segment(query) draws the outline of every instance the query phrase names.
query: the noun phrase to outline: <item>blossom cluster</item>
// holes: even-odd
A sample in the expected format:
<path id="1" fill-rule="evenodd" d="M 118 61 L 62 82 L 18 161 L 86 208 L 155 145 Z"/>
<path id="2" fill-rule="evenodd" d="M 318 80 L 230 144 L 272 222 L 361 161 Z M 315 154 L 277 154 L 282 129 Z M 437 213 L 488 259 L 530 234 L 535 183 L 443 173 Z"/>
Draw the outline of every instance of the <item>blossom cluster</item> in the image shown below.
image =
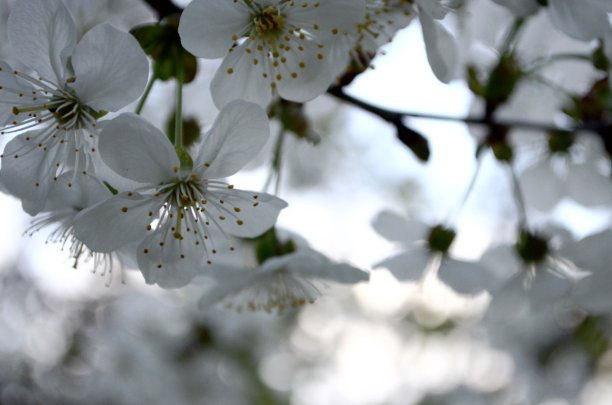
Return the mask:
<path id="1" fill-rule="evenodd" d="M 294 121 L 305 120 L 300 106 L 331 89 L 340 89 L 365 70 L 399 30 L 418 20 L 432 73 L 444 84 L 458 77 L 460 60 L 457 40 L 442 20 L 459 5 L 446 0 L 193 0 L 180 15 L 125 32 L 106 22 L 85 27 L 75 22 L 74 4 L 60 0 L 25 0 L 15 4 L 7 21 L 7 58 L 0 61 L 0 133 L 9 140 L 1 154 L 0 185 L 4 191 L 20 199 L 25 212 L 36 217 L 29 232 L 52 226 L 51 240 L 67 245 L 77 267 L 80 260 L 92 256 L 95 264 L 112 273 L 113 267 L 138 267 L 147 283 L 170 289 L 186 286 L 202 275 L 215 280 L 216 288 L 201 300 L 202 305 L 229 300 L 234 307 L 283 311 L 287 307 L 313 301 L 326 281 L 351 284 L 367 279 L 367 273 L 348 265 L 333 263 L 305 245 L 277 238 L 275 223 L 288 202 L 264 191 L 242 191 L 227 180 L 263 151 L 270 138 L 269 111 L 294 116 L 278 118 L 284 128 L 300 133 Z M 428 227 L 398 218 L 387 212 L 378 217 L 373 226 L 384 236 L 401 234 L 410 228 L 411 236 L 400 240 L 411 244 L 409 251 L 382 261 L 373 267 L 387 267 L 400 280 L 417 281 L 426 267 L 462 295 L 497 290 L 511 276 L 497 277 L 483 266 L 450 257 L 456 233 L 451 223 Z M 584 158 L 562 179 L 549 159 L 523 170 L 519 180 L 513 170 L 513 149 L 504 128 L 493 127 L 478 149 L 490 148 L 497 160 L 510 166 L 517 200 L 543 210 L 552 208 L 566 193 L 587 206 L 609 201 L 606 177 L 597 162 Z M 510 2 L 494 0 L 517 15 L 517 31 L 522 20 L 545 6 L 554 24 L 569 36 L 582 41 L 598 40 L 602 61 L 597 68 L 610 74 L 612 28 L 606 14 L 612 9 L 602 1 L 588 0 L 579 20 L 573 19 L 576 5 L 569 0 Z M 486 103 L 486 124 L 511 97 L 517 84 L 527 75 L 510 46 L 487 77 L 468 66 L 470 89 Z M 588 274 L 570 261 L 556 256 L 546 240 L 522 218 L 516 234 L 515 250 L 524 269 L 520 277 L 531 280 L 541 267 L 576 282 Z M 212 100 L 220 112 L 205 132 L 196 123 L 189 136 L 182 109 L 182 87 L 197 75 L 197 58 L 220 59 L 209 86 Z M 174 122 L 165 133 L 139 115 L 155 81 L 172 79 L 176 85 Z M 588 198 L 578 191 L 582 179 L 595 173 L 604 191 Z M 551 192 L 531 203 L 528 184 L 540 185 L 544 176 Z M 398 137 L 413 150 L 402 129 L 426 144 L 426 140 L 400 122 L 380 115 L 398 127 Z M 576 99 L 573 119 L 588 121 L 585 110 Z M 235 304 L 232 297 L 247 297 Z M 252 256 L 263 249 L 269 254 Z M 128 110 L 138 101 L 133 113 Z"/>

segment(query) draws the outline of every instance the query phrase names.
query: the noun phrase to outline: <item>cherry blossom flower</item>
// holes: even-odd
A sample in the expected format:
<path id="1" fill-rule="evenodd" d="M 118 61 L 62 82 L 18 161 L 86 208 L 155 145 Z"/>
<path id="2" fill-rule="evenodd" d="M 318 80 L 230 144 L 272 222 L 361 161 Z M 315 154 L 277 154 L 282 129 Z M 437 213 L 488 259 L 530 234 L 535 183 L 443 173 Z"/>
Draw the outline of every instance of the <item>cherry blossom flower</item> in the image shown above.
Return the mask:
<path id="1" fill-rule="evenodd" d="M 338 69 L 329 65 L 328 56 L 331 51 L 333 42 L 339 40 L 345 32 L 353 29 L 363 18 L 365 7 L 363 0 L 322 0 L 318 1 L 250 0 L 233 1 L 219 0 L 195 0 L 188 5 L 182 15 L 179 27 L 179 33 L 184 47 L 195 55 L 206 58 L 224 58 L 211 83 L 211 93 L 215 103 L 219 108 L 236 99 L 242 99 L 266 106 L 276 92 L 288 101 L 305 102 L 323 93 L 334 79 L 333 74 Z"/>
<path id="2" fill-rule="evenodd" d="M 241 311 L 245 310 L 283 313 L 284 311 L 314 302 L 322 294 L 322 290 L 332 284 L 355 284 L 369 279 L 369 273 L 345 263 L 336 263 L 309 247 L 306 242 L 298 239 L 293 235 L 282 235 L 277 240 L 275 231 L 271 231 L 276 255 L 270 257 L 258 257 L 255 261 L 253 249 L 254 244 L 241 250 L 248 254 L 241 262 L 228 262 L 214 268 L 211 272 L 217 283 L 204 294 L 199 303 L 200 308 L 206 308 L 218 303 L 230 309 Z"/>
<path id="3" fill-rule="evenodd" d="M 102 276 L 108 275 L 107 283 L 111 284 L 115 266 L 116 255 L 108 253 L 99 253 L 93 252 L 86 247 L 83 242 L 75 237 L 73 231 L 74 218 L 83 210 L 112 196 L 111 191 L 98 179 L 89 175 L 74 176 L 70 171 L 58 177 L 51 188 L 43 211 L 33 220 L 31 226 L 27 232 L 30 236 L 37 232 L 48 228 L 52 229 L 47 238 L 46 242 L 56 243 L 60 244 L 63 251 L 66 247 L 73 261 L 73 267 L 77 268 L 80 262 L 93 259 L 93 266 L 94 272 L 100 271 Z"/>
<path id="4" fill-rule="evenodd" d="M 596 207 L 603 206 L 612 202 L 612 184 L 609 177 L 606 173 L 607 158 L 603 149 L 603 145 L 598 140 L 582 137 L 577 153 L 555 153 L 551 156 L 547 156 L 521 173 L 519 180 L 521 187 L 524 191 L 526 203 L 530 206 L 545 212 L 553 209 L 565 196 L 587 207 Z"/>
<path id="5" fill-rule="evenodd" d="M 585 0 L 581 1 L 569 0 L 549 0 L 546 8 L 548 12 L 548 16 L 556 27 L 572 37 L 579 40 L 588 41 L 596 38 L 600 38 L 612 33 L 612 28 L 607 13 L 612 12 L 612 3 L 606 0 Z M 534 0 L 492 0 L 496 3 L 508 8 L 508 9 L 519 17 L 525 17 L 536 13 L 540 7 L 539 2 Z"/>
<path id="6" fill-rule="evenodd" d="M 33 215 L 41 211 L 44 206 L 47 193 L 53 182 L 63 173 L 72 169 L 75 176 L 92 171 L 96 152 L 96 134 L 97 120 L 107 112 L 118 110 L 138 97 L 146 85 L 148 70 L 148 60 L 133 37 L 107 24 L 98 25 L 87 32 L 78 42 L 75 24 L 66 7 L 58 0 L 24 0 L 16 3 L 8 21 L 8 41 L 15 59 L 35 73 L 17 70 L 0 60 L 0 124 L 3 128 L 0 133 L 5 134 L 34 129 L 16 137 L 8 143 L 4 151 L 0 179 L 7 190 L 22 199 L 24 210 Z"/>
<path id="7" fill-rule="evenodd" d="M 120 175 L 142 184 L 132 191 L 123 192 L 82 212 L 76 219 L 74 225 L 75 235 L 92 250 L 98 252 L 111 252 L 130 242 L 138 242 L 137 263 L 147 282 L 170 288 L 182 286 L 190 282 L 207 264 L 211 264 L 218 248 L 212 234 L 227 234 L 243 237 L 253 237 L 263 232 L 274 224 L 279 213 L 288 204 L 269 194 L 239 190 L 219 179 L 232 175 L 257 154 L 269 137 L 269 126 L 266 114 L 259 106 L 242 101 L 236 101 L 227 105 L 220 113 L 212 127 L 206 134 L 193 162 L 187 165 L 179 159 L 174 148 L 164 134 L 144 120 L 132 114 L 125 113 L 106 124 L 100 135 L 100 154 L 105 163 Z"/>
<path id="8" fill-rule="evenodd" d="M 405 251 L 375 264 L 374 267 L 386 267 L 399 281 L 417 281 L 421 279 L 425 272 L 435 272 L 439 279 L 459 293 L 466 294 L 475 294 L 485 289 L 491 289 L 494 284 L 491 272 L 476 262 L 469 262 L 452 258 L 449 254 L 449 249 L 455 237 L 455 232 L 440 225 L 429 227 L 419 222 L 409 220 L 389 211 L 383 211 L 374 220 L 372 225 L 379 234 L 389 241 L 398 242 L 407 247 Z"/>
<path id="9" fill-rule="evenodd" d="M 339 70 L 335 72 L 336 76 L 341 76 L 346 73 L 351 74 L 359 74 L 369 67 L 372 60 L 379 52 L 379 48 L 390 41 L 398 30 L 408 25 L 415 15 L 412 4 L 403 0 L 366 0 L 365 7 L 366 12 L 363 19 L 357 23 L 355 29 L 349 31 L 337 41 L 333 43 L 333 49 L 330 56 L 333 60 L 332 66 L 336 66 Z"/>

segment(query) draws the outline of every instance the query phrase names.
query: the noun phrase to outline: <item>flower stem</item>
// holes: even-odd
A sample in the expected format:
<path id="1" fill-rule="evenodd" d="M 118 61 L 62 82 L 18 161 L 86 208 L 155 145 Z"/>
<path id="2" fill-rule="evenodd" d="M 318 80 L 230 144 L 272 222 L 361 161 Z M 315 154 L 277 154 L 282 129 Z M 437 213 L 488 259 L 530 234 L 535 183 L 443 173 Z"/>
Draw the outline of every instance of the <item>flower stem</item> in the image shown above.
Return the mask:
<path id="1" fill-rule="evenodd" d="M 511 176 L 512 183 L 513 189 L 513 194 L 517 207 L 517 213 L 519 218 L 519 224 L 521 229 L 527 229 L 527 222 L 526 205 L 523 193 L 520 186 L 516 172 L 514 168 L 510 162 L 508 166 Z"/>
<path id="2" fill-rule="evenodd" d="M 135 109 L 135 113 L 139 115 L 140 115 L 147 99 L 154 84 L 157 79 L 157 78 L 154 74 L 150 79 L 144 92 L 138 103 L 138 104 Z"/>
<path id="3" fill-rule="evenodd" d="M 281 176 L 282 160 L 282 152 L 285 135 L 286 131 L 283 127 L 281 127 L 278 134 L 274 150 L 271 171 L 269 176 L 265 183 L 264 190 L 268 190 L 271 184 L 274 177 L 276 177 L 275 182 L 274 190 L 274 194 L 278 194 L 280 187 Z"/>
<path id="4" fill-rule="evenodd" d="M 174 145 L 176 149 L 183 149 L 183 129 L 182 106 L 182 91 L 184 80 L 184 67 L 183 50 L 179 46 L 177 53 L 177 66 L 178 64 L 177 72 L 176 95 L 175 122 L 175 129 L 174 133 L 175 137 L 174 141 Z"/>
<path id="5" fill-rule="evenodd" d="M 461 200 L 453 212 L 452 210 L 446 222 L 447 224 L 451 224 L 451 221 L 455 221 L 463 209 L 467 201 L 473 190 L 482 167 L 482 158 L 483 154 L 478 154 L 476 162 L 476 166 L 474 172 Z"/>

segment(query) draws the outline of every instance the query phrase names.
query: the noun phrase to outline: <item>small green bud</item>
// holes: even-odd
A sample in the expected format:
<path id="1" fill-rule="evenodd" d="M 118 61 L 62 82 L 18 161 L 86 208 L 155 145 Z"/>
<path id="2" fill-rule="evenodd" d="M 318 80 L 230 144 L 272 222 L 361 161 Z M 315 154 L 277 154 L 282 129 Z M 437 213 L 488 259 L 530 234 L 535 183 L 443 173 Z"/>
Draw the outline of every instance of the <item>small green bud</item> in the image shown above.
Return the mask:
<path id="1" fill-rule="evenodd" d="M 431 229 L 427 240 L 430 251 L 434 252 L 438 252 L 444 254 L 448 253 L 448 251 L 454 240 L 456 236 L 456 232 L 452 229 L 446 228 L 441 225 L 437 225 Z"/>
<path id="2" fill-rule="evenodd" d="M 537 264 L 542 262 L 549 253 L 549 248 L 547 239 L 532 233 L 526 230 L 521 230 L 515 248 L 522 261 L 527 264 Z"/>
<path id="3" fill-rule="evenodd" d="M 571 133 L 563 131 L 552 131 L 548 133 L 548 140 L 549 152 L 554 153 L 567 154 L 574 142 L 574 137 Z"/>

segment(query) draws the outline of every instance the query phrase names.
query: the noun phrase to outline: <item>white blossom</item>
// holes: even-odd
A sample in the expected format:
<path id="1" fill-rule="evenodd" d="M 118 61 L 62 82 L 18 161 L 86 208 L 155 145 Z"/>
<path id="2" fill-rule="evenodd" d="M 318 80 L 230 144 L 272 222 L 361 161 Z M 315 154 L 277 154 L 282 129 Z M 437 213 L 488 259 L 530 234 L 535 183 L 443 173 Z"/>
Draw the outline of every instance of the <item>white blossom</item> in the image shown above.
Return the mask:
<path id="1" fill-rule="evenodd" d="M 179 27 L 179 33 L 184 47 L 195 55 L 206 58 L 224 58 L 211 83 L 211 91 L 214 102 L 219 108 L 238 98 L 267 106 L 275 93 L 288 100 L 299 102 L 305 102 L 323 93 L 334 79 L 333 74 L 338 69 L 330 65 L 328 56 L 334 42 L 340 39 L 347 31 L 352 30 L 363 17 L 365 8 L 364 0 L 322 0 L 318 1 L 254 0 L 227 1 L 223 0 L 195 0 L 187 6 L 182 15 Z"/>
<path id="2" fill-rule="evenodd" d="M 182 165 L 173 146 L 165 135 L 147 122 L 132 114 L 123 114 L 108 123 L 100 134 L 100 153 L 105 163 L 120 175 L 142 184 L 137 189 L 120 193 L 109 199 L 82 212 L 74 222 L 75 235 L 95 252 L 111 252 L 130 242 L 139 242 L 137 256 L 138 265 L 148 283 L 155 283 L 168 288 L 183 286 L 204 270 L 205 264 L 211 264 L 218 251 L 210 232 L 245 237 L 254 237 L 273 225 L 279 213 L 287 204 L 276 197 L 263 193 L 239 190 L 219 179 L 232 175 L 257 154 L 269 137 L 269 125 L 265 112 L 256 105 L 242 101 L 236 101 L 227 105 L 220 113 L 212 127 L 205 135 L 191 167 Z"/>
<path id="3" fill-rule="evenodd" d="M 323 255 L 306 246 L 298 246 L 294 252 L 269 258 L 259 265 L 243 266 L 223 266 L 212 271 L 217 283 L 204 294 L 199 303 L 200 307 L 205 308 L 217 303 L 234 310 L 264 311 L 281 313 L 289 309 L 301 306 L 307 303 L 313 303 L 322 294 L 322 290 L 331 283 L 348 284 L 355 284 L 369 279 L 369 274 L 348 264 L 342 263 L 334 263 Z"/>
<path id="4" fill-rule="evenodd" d="M 74 236 L 73 227 L 75 217 L 83 210 L 112 196 L 111 191 L 98 179 L 89 175 L 82 175 L 76 176 L 73 172 L 69 171 L 58 177 L 51 188 L 43 211 L 36 216 L 27 232 L 30 236 L 37 232 L 48 228 L 52 228 L 45 242 L 60 243 L 62 250 L 67 249 L 73 261 L 73 267 L 77 268 L 80 262 L 93 259 L 93 268 L 94 272 L 100 271 L 102 276 L 108 275 L 108 283 L 112 282 L 112 278 L 116 265 L 113 255 L 109 253 L 98 253 L 90 251 L 82 242 Z"/>
<path id="5" fill-rule="evenodd" d="M 603 37 L 612 33 L 612 27 L 607 13 L 612 12 L 612 3 L 607 0 L 549 0 L 546 9 L 550 19 L 556 27 L 575 39 L 587 41 Z M 492 0 L 496 3 L 508 8 L 519 17 L 526 17 L 535 13 L 540 9 L 538 1 L 534 0 Z"/>
<path id="6" fill-rule="evenodd" d="M 408 220 L 390 211 L 382 211 L 374 220 L 372 225 L 379 234 L 390 241 L 399 242 L 407 249 L 403 252 L 377 263 L 373 267 L 386 267 L 399 281 L 419 281 L 427 271 L 436 273 L 439 279 L 459 293 L 466 294 L 474 294 L 493 286 L 493 276 L 486 268 L 475 262 L 469 262 L 452 258 L 449 254 L 447 245 L 446 251 L 438 250 L 438 247 L 432 246 L 431 235 L 437 227 L 431 228 L 417 221 Z"/>
<path id="7" fill-rule="evenodd" d="M 147 82 L 148 64 L 146 57 L 133 37 L 106 24 L 98 25 L 86 33 L 78 42 L 75 24 L 62 2 L 58 0 L 27 0 L 16 3 L 8 21 L 8 40 L 14 57 L 34 73 L 14 69 L 6 63 L 0 61 L 0 122 L 2 135 L 29 129 L 33 130 L 16 136 L 4 149 L 0 179 L 7 190 L 22 199 L 24 209 L 33 216 L 44 207 L 46 195 L 53 182 L 64 172 L 74 169 L 75 173 L 91 172 L 96 154 L 96 121 L 108 111 L 116 111 L 139 96 Z"/>

